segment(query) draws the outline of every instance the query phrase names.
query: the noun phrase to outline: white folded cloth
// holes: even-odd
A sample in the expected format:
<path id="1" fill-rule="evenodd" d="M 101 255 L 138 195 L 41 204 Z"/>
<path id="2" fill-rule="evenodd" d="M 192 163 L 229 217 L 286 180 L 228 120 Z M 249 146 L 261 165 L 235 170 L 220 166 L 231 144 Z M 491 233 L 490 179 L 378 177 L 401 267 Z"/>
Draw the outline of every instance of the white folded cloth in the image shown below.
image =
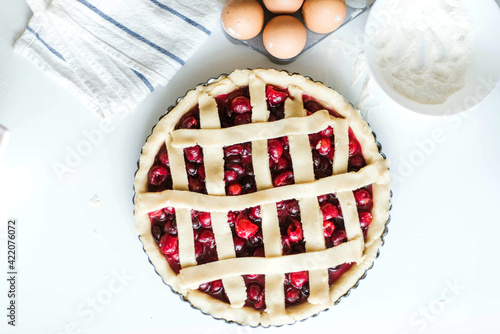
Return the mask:
<path id="1" fill-rule="evenodd" d="M 90 109 L 106 119 L 121 111 L 132 111 L 159 85 L 166 85 L 169 81 L 191 55 L 196 51 L 211 32 L 220 15 L 220 2 L 216 0 L 39 0 L 27 0 L 34 14 L 22 36 L 17 40 L 14 46 L 15 51 L 28 58 L 41 69 L 52 76 L 66 87 Z"/>

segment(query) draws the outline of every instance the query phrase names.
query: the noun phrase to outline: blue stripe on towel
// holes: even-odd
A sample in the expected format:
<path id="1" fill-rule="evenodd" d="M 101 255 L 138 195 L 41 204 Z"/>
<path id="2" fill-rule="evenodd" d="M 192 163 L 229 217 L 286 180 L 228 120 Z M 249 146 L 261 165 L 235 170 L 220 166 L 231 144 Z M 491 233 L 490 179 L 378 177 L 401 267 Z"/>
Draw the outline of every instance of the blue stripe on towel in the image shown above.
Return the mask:
<path id="1" fill-rule="evenodd" d="M 151 84 L 143 74 L 131 68 L 131 69 L 143 82 L 152 93 L 154 91 L 154 87 Z"/>
<path id="2" fill-rule="evenodd" d="M 208 35 L 210 35 L 211 31 L 206 28 L 202 25 L 189 18 L 178 12 L 172 8 L 156 0 L 150 0 L 150 1 L 158 6 L 163 9 L 177 16 L 185 21 L 190 24 L 202 31 Z"/>
<path id="3" fill-rule="evenodd" d="M 146 44 L 160 52 L 168 56 L 174 60 L 179 64 L 184 65 L 184 61 L 177 56 L 165 49 L 152 42 L 135 32 L 126 27 L 109 16 L 104 13 L 94 6 L 85 0 L 75 0 L 84 5 L 88 8 L 93 11 L 104 19 L 113 24 L 131 36 Z"/>
<path id="4" fill-rule="evenodd" d="M 56 50 L 53 48 L 42 39 L 37 32 L 36 32 L 29 26 L 27 26 L 27 30 L 33 34 L 48 50 L 60 59 L 65 62 L 66 62 L 65 58 Z M 154 89 L 154 88 L 151 84 L 143 74 L 133 69 L 131 69 L 141 80 L 152 93 Z"/>
<path id="5" fill-rule="evenodd" d="M 60 59 L 65 62 L 66 62 L 65 58 L 57 51 L 48 44 L 40 37 L 38 33 L 33 30 L 30 26 L 27 26 L 27 30 L 31 32 L 48 50 Z"/>

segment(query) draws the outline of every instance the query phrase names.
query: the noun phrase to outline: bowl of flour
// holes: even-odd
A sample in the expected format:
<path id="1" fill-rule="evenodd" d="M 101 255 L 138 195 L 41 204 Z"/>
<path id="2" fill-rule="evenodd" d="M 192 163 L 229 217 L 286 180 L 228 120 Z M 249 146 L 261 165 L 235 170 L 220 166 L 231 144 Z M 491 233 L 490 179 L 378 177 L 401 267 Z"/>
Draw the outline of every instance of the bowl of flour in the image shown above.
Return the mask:
<path id="1" fill-rule="evenodd" d="M 367 63 L 371 74 L 382 90 L 393 100 L 407 109 L 429 115 L 449 115 L 468 110 L 476 106 L 492 92 L 500 78 L 500 44 L 497 39 L 500 34 L 500 11 L 494 0 L 486 0 L 479 2 L 472 0 L 378 0 L 372 8 L 365 29 L 365 51 Z"/>

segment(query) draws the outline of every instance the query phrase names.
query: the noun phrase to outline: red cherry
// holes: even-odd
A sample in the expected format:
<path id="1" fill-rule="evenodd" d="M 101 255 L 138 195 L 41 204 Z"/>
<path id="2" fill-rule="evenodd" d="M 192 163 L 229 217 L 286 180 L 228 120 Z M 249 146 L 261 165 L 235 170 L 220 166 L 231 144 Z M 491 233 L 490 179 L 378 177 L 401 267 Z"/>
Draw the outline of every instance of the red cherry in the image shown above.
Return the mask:
<path id="1" fill-rule="evenodd" d="M 308 280 L 308 272 L 306 271 L 299 271 L 301 272 L 296 272 L 290 273 L 290 280 L 293 286 L 300 289 Z"/>
<path id="2" fill-rule="evenodd" d="M 157 243 L 159 241 L 163 233 L 162 232 L 162 227 L 158 226 L 160 225 L 153 224 L 151 230 L 151 234 Z"/>
<path id="3" fill-rule="evenodd" d="M 271 170 L 275 167 L 276 163 L 274 161 L 270 156 L 269 159 L 269 169 Z"/>
<path id="4" fill-rule="evenodd" d="M 177 236 L 177 231 L 176 222 L 174 221 L 167 221 L 164 226 L 163 229 L 164 232 L 173 236 Z"/>
<path id="5" fill-rule="evenodd" d="M 278 211 L 282 211 L 285 210 L 285 205 L 286 207 L 285 201 L 280 201 L 276 203 L 277 209 Z"/>
<path id="6" fill-rule="evenodd" d="M 328 160 L 329 158 L 330 163 L 333 163 L 333 161 L 335 150 L 333 146 L 330 151 L 327 154 Z"/>
<path id="7" fill-rule="evenodd" d="M 159 153 L 158 156 L 159 161 L 164 165 L 167 166 L 169 165 L 169 157 L 165 147 L 162 147 L 162 148 Z"/>
<path id="8" fill-rule="evenodd" d="M 190 116 L 191 117 L 187 117 L 183 122 L 182 121 L 181 128 L 188 129 L 192 129 L 197 127 L 198 123 L 198 122 L 194 117 Z"/>
<path id="9" fill-rule="evenodd" d="M 359 189 L 355 191 L 354 194 L 355 199 L 358 206 L 363 206 L 368 205 L 371 201 L 371 196 L 369 192 L 363 189 Z"/>
<path id="10" fill-rule="evenodd" d="M 203 179 L 205 179 L 206 178 L 205 169 L 204 165 L 199 165 L 197 172 L 199 176 Z"/>
<path id="11" fill-rule="evenodd" d="M 240 215 L 237 219 L 235 225 L 235 229 L 238 236 L 244 239 L 248 239 L 256 234 L 259 228 L 258 226 L 254 224 L 248 219 L 243 215 Z"/>
<path id="12" fill-rule="evenodd" d="M 264 306 L 265 298 L 261 298 L 259 301 L 255 302 L 254 306 L 255 306 L 256 309 L 262 309 Z"/>
<path id="13" fill-rule="evenodd" d="M 166 217 L 165 213 L 162 208 L 159 210 L 153 211 L 148 213 L 150 218 L 154 219 L 155 217 L 158 220 L 164 220 Z"/>
<path id="14" fill-rule="evenodd" d="M 210 292 L 212 293 L 216 293 L 220 292 L 223 288 L 223 285 L 222 280 L 217 280 L 212 282 L 211 281 Z"/>
<path id="15" fill-rule="evenodd" d="M 332 235 L 331 239 L 334 246 L 337 246 L 342 243 L 348 240 L 347 239 L 347 238 L 345 230 L 335 230 Z"/>
<path id="16" fill-rule="evenodd" d="M 345 263 L 338 266 L 331 268 L 329 268 L 329 279 L 331 285 L 334 281 L 335 281 L 347 271 L 352 267 L 352 263 Z"/>
<path id="17" fill-rule="evenodd" d="M 260 206 L 255 206 L 257 207 L 252 207 L 250 210 L 250 214 L 251 218 L 258 219 L 262 218 L 261 217 L 261 210 Z"/>
<path id="18" fill-rule="evenodd" d="M 162 235 L 162 231 L 161 227 L 157 225 L 153 225 L 151 229 L 151 233 L 154 239 L 158 242 Z"/>
<path id="19" fill-rule="evenodd" d="M 199 233 L 198 237 L 198 241 L 199 241 L 204 244 L 206 244 L 210 247 L 214 247 L 213 246 L 215 243 L 215 239 L 214 235 L 212 231 L 208 229 L 204 229 Z"/>
<path id="20" fill-rule="evenodd" d="M 289 169 L 290 165 L 289 161 L 285 158 L 283 156 L 276 162 L 275 167 L 275 169 L 278 171 L 282 171 L 288 169 Z"/>
<path id="21" fill-rule="evenodd" d="M 335 227 L 334 223 L 328 220 L 324 220 L 323 222 L 323 226 L 324 236 L 326 237 L 330 237 L 333 233 L 335 229 Z"/>
<path id="22" fill-rule="evenodd" d="M 310 112 L 313 113 L 319 110 L 325 109 L 320 105 L 320 104 L 312 100 L 305 102 L 304 108 Z"/>
<path id="23" fill-rule="evenodd" d="M 284 149 L 288 149 L 289 145 L 289 141 L 287 136 L 283 136 L 285 137 L 281 137 L 280 140 L 282 141 Z"/>
<path id="24" fill-rule="evenodd" d="M 246 245 L 247 244 L 246 240 L 238 236 L 235 236 L 233 239 L 234 244 L 236 253 L 238 253 L 242 251 Z"/>
<path id="25" fill-rule="evenodd" d="M 301 223 L 297 220 L 296 219 L 292 219 L 292 221 L 288 227 L 287 231 L 287 235 L 290 241 L 290 242 L 295 243 L 302 241 L 303 237 L 303 232 Z"/>
<path id="26" fill-rule="evenodd" d="M 226 156 L 243 154 L 242 153 L 243 151 L 242 145 L 240 144 L 236 144 L 234 145 L 228 146 L 224 148 L 224 152 Z"/>
<path id="27" fill-rule="evenodd" d="M 270 85 L 266 85 L 266 96 L 268 101 L 270 105 L 275 106 L 284 103 L 285 100 L 287 96 L 286 92 L 282 92 Z"/>
<path id="28" fill-rule="evenodd" d="M 288 236 L 283 236 L 281 237 L 282 245 L 283 255 L 288 255 L 291 250 L 290 240 Z"/>
<path id="29" fill-rule="evenodd" d="M 274 162 L 278 162 L 283 153 L 284 149 L 281 141 L 277 139 L 270 139 L 268 142 L 268 151 L 270 156 L 273 160 Z"/>
<path id="30" fill-rule="evenodd" d="M 197 218 L 201 225 L 206 228 L 211 226 L 211 216 L 209 212 L 200 212 Z"/>
<path id="31" fill-rule="evenodd" d="M 230 163 L 232 164 L 227 164 L 227 166 L 226 166 L 228 170 L 232 170 L 236 172 L 239 175 L 243 175 L 245 171 L 243 167 L 241 165 L 234 163 Z"/>
<path id="32" fill-rule="evenodd" d="M 176 236 L 172 236 L 168 234 L 164 234 L 161 238 L 158 243 L 158 245 L 162 253 L 168 255 L 170 255 L 175 254 L 178 248 L 178 240 Z"/>
<path id="33" fill-rule="evenodd" d="M 319 134 L 324 137 L 331 137 L 329 136 L 333 135 L 333 128 L 330 126 L 327 127 L 327 128 L 321 131 L 320 132 Z"/>
<path id="34" fill-rule="evenodd" d="M 252 175 L 253 177 L 254 172 L 253 167 L 252 160 L 251 156 L 243 159 L 242 160 L 242 166 L 243 166 L 245 170 L 245 174 L 248 176 Z"/>
<path id="35" fill-rule="evenodd" d="M 318 150 L 314 150 L 312 151 L 313 155 L 313 162 L 315 171 L 321 171 L 326 172 L 327 170 L 331 170 L 332 165 L 331 164 L 326 156 L 319 154 Z"/>
<path id="36" fill-rule="evenodd" d="M 225 161 L 227 164 L 232 163 L 241 164 L 242 162 L 242 158 L 240 154 L 236 154 L 238 155 L 229 155 L 225 156 Z"/>
<path id="37" fill-rule="evenodd" d="M 237 216 L 235 212 L 231 211 L 229 212 L 228 213 L 228 223 L 231 224 L 231 225 L 235 223 L 236 221 Z"/>
<path id="38" fill-rule="evenodd" d="M 243 96 L 238 96 L 231 101 L 230 106 L 231 109 L 234 113 L 241 114 L 250 112 L 252 109 L 250 101 L 247 97 Z"/>
<path id="39" fill-rule="evenodd" d="M 313 133 L 308 135 L 310 143 L 310 147 L 313 148 L 315 147 L 315 144 L 316 142 L 320 137 L 318 133 Z"/>
<path id="40" fill-rule="evenodd" d="M 176 262 L 179 263 L 180 259 L 179 257 L 179 253 L 178 248 L 173 254 L 169 255 L 166 256 L 169 257 Z"/>
<path id="41" fill-rule="evenodd" d="M 200 258 L 202 256 L 204 249 L 203 244 L 201 242 L 197 241 L 195 241 L 195 256 L 196 258 Z"/>
<path id="42" fill-rule="evenodd" d="M 226 182 L 231 182 L 236 180 L 237 178 L 237 173 L 233 170 L 229 171 L 225 171 L 224 173 L 224 177 Z"/>
<path id="43" fill-rule="evenodd" d="M 189 175 L 193 176 L 197 174 L 198 172 L 198 164 L 197 164 L 193 162 L 187 162 L 186 165 L 186 170 Z"/>
<path id="44" fill-rule="evenodd" d="M 285 299 L 288 304 L 293 304 L 297 303 L 300 299 L 301 294 L 300 290 L 299 290 L 295 288 L 290 288 L 285 294 Z"/>
<path id="45" fill-rule="evenodd" d="M 356 168 L 361 168 L 365 165 L 365 161 L 363 157 L 361 155 L 358 155 L 351 157 L 349 161 L 349 164 Z"/>
<path id="46" fill-rule="evenodd" d="M 239 125 L 251 123 L 251 114 L 250 112 L 246 112 L 248 113 L 237 114 L 234 119 L 234 125 Z"/>
<path id="47" fill-rule="evenodd" d="M 246 157 L 251 156 L 252 149 L 252 145 L 251 142 L 246 142 L 241 144 L 242 148 L 242 157 Z"/>
<path id="48" fill-rule="evenodd" d="M 242 193 L 243 187 L 238 183 L 234 182 L 230 184 L 229 184 L 227 188 L 227 194 L 230 196 L 234 196 L 239 195 Z"/>
<path id="49" fill-rule="evenodd" d="M 331 143 L 332 145 L 330 138 L 322 137 L 324 138 L 319 138 L 317 142 L 315 147 L 318 152 L 323 155 L 326 155 L 331 149 Z"/>
<path id="50" fill-rule="evenodd" d="M 321 210 L 323 215 L 323 219 L 325 220 L 329 220 L 335 218 L 336 218 L 340 215 L 339 214 L 337 207 L 333 204 L 328 202 L 322 205 L 321 206 Z"/>
<path id="51" fill-rule="evenodd" d="M 263 296 L 263 290 L 261 286 L 257 283 L 252 283 L 248 285 L 247 290 L 247 297 L 252 301 L 256 302 L 260 300 Z"/>
<path id="52" fill-rule="evenodd" d="M 349 137 L 349 156 L 353 156 L 354 155 L 358 152 L 359 148 L 359 144 L 355 138 Z"/>
<path id="53" fill-rule="evenodd" d="M 299 212 L 300 210 L 298 202 L 294 200 L 290 201 L 287 201 L 285 204 L 285 208 L 287 212 L 291 215 L 295 216 L 300 213 Z"/>
<path id="54" fill-rule="evenodd" d="M 288 185 L 293 183 L 293 172 L 289 170 L 287 171 L 281 172 L 281 173 L 277 175 L 277 176 L 274 180 L 274 186 L 277 187 L 285 185 Z"/>
<path id="55" fill-rule="evenodd" d="M 159 185 L 166 181 L 167 178 L 169 173 L 167 169 L 161 166 L 155 166 L 149 170 L 149 183 L 152 185 Z"/>
<path id="56" fill-rule="evenodd" d="M 202 192 L 205 186 L 204 185 L 204 181 L 202 180 L 198 177 L 191 177 L 191 175 L 188 179 L 189 185 L 188 185 L 190 190 L 194 192 Z"/>
<path id="57" fill-rule="evenodd" d="M 191 219 L 193 219 L 197 217 L 198 217 L 198 216 L 200 213 L 200 211 L 194 210 L 195 209 L 191 210 Z"/>
<path id="58" fill-rule="evenodd" d="M 372 216 L 370 212 L 362 211 L 360 212 L 359 213 L 359 218 L 360 224 L 362 228 L 366 228 L 371 224 L 372 220 Z"/>
<path id="59" fill-rule="evenodd" d="M 201 149 L 202 148 L 198 145 L 190 147 L 184 149 L 185 156 L 188 161 L 200 163 L 203 161 L 202 153 Z"/>
<path id="60" fill-rule="evenodd" d="M 328 201 L 329 197 L 329 194 L 325 194 L 323 195 L 319 195 L 318 198 L 318 202 L 321 204 L 327 201 Z"/>

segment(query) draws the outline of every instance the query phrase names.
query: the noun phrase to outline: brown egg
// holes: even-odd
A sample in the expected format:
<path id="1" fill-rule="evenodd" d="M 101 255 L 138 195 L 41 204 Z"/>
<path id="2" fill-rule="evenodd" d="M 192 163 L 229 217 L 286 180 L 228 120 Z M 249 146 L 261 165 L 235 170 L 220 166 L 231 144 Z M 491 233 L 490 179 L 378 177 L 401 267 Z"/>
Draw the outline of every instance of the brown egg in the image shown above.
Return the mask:
<path id="1" fill-rule="evenodd" d="M 305 25 L 312 31 L 317 33 L 324 34 L 331 32 L 338 28 L 344 20 L 346 13 L 346 5 L 344 0 L 305 0 L 302 9 L 302 14 Z"/>
<path id="2" fill-rule="evenodd" d="M 291 14 L 299 10 L 302 5 L 304 1 L 305 0 L 263 0 L 263 2 L 266 8 L 271 12 L 275 14 Z"/>
<path id="3" fill-rule="evenodd" d="M 222 10 L 221 17 L 224 29 L 231 37 L 242 40 L 250 39 L 259 34 L 264 24 L 264 11 L 261 5 L 255 0 L 228 0 Z"/>
<path id="4" fill-rule="evenodd" d="M 263 42 L 266 49 L 272 56 L 281 59 L 287 59 L 292 58 L 299 54 L 303 49 L 306 43 L 307 35 L 304 25 L 295 17 L 288 15 L 279 15 L 270 20 L 266 25 L 263 32 Z"/>

